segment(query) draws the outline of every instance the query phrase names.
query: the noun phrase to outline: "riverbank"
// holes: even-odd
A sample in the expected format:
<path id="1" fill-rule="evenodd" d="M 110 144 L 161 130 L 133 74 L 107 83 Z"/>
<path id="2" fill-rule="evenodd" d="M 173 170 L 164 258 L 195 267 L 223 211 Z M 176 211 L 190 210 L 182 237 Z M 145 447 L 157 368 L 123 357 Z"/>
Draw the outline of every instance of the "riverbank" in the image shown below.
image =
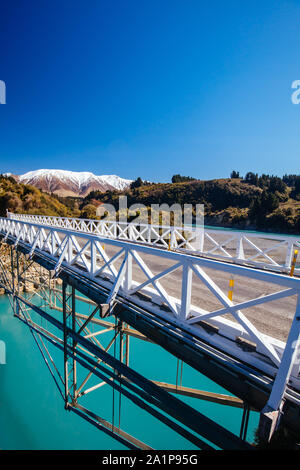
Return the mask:
<path id="1" fill-rule="evenodd" d="M 61 279 L 49 280 L 49 272 L 41 266 L 35 263 L 25 264 L 23 256 L 19 259 L 19 269 L 20 273 L 26 274 L 22 276 L 22 281 L 18 283 L 16 277 L 12 283 L 11 277 L 9 280 L 12 286 L 13 284 L 16 291 L 18 290 L 19 293 L 31 293 L 36 292 L 39 288 L 41 284 L 45 284 L 47 278 L 47 287 L 55 287 L 56 284 L 61 283 Z M 11 273 L 11 265 L 10 246 L 5 243 L 0 243 L 0 258 L 2 265 L 7 272 L 7 273 Z M 5 295 L 5 289 L 0 287 L 0 295 Z"/>
<path id="2" fill-rule="evenodd" d="M 271 222 L 259 226 L 252 221 L 248 218 L 243 216 L 242 217 L 232 216 L 228 215 L 228 211 L 223 211 L 215 215 L 205 215 L 205 227 L 210 228 L 224 229 L 249 232 L 264 233 L 285 235 L 292 236 L 300 236 L 300 230 L 298 226 L 291 224 L 282 223 L 282 217 L 281 220 L 281 225 L 272 224 Z"/>
<path id="3" fill-rule="evenodd" d="M 255 225 L 249 224 L 245 225 L 224 223 L 223 225 L 220 224 L 218 219 L 210 218 L 205 218 L 205 222 L 204 229 L 233 231 L 249 233 L 255 233 L 258 235 L 277 235 L 291 237 L 300 237 L 300 231 L 291 232 L 287 233 L 286 232 L 269 228 L 270 229 L 263 229 L 259 230 Z"/>

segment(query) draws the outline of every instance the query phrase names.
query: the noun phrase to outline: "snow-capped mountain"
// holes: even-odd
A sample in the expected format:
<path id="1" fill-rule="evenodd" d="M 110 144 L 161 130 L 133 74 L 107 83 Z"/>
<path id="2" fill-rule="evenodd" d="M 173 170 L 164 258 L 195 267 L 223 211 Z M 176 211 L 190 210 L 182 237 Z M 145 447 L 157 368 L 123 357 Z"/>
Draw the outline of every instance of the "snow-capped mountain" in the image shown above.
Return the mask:
<path id="1" fill-rule="evenodd" d="M 83 197 L 93 190 L 98 190 L 104 192 L 107 190 L 125 190 L 133 180 L 124 179 L 116 175 L 103 175 L 97 176 L 90 172 L 78 172 L 59 170 L 39 169 L 41 170 L 31 171 L 19 176 L 13 176 L 20 182 L 32 185 L 44 191 L 54 193 L 63 196 L 79 196 Z"/>

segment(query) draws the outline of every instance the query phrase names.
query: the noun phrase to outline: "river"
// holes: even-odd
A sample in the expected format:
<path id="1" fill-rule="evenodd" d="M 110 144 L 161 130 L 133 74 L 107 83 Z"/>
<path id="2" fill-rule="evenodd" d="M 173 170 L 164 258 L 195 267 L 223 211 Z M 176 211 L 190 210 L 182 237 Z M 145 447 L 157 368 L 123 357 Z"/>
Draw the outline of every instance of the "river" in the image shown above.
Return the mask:
<path id="1" fill-rule="evenodd" d="M 0 366 L 0 449 L 29 449 L 34 450 L 47 449 L 123 449 L 122 445 L 109 436 L 98 430 L 81 418 L 65 410 L 62 399 L 28 328 L 13 316 L 8 297 L 3 295 L 0 299 L 0 339 L 6 343 L 6 364 Z M 156 449 L 194 449 L 194 446 L 144 411 L 141 410 L 122 396 L 121 428 L 132 434 Z M 176 378 L 177 362 L 175 358 L 158 346 L 131 337 L 130 342 L 130 366 L 152 379 L 175 383 Z M 219 423 L 236 434 L 239 433 L 242 414 L 242 409 L 207 402 L 191 398 L 181 398 L 207 416 Z M 223 389 L 184 363 L 182 385 L 220 393 L 228 393 Z M 112 389 L 105 386 L 88 395 L 88 405 L 97 406 L 97 412 L 106 419 L 112 419 Z M 259 414 L 251 411 L 248 432 L 248 440 L 252 441 L 258 422 Z M 86 314 L 89 307 L 81 302 L 77 309 Z M 61 352 L 51 351 L 59 362 L 61 356 Z"/>

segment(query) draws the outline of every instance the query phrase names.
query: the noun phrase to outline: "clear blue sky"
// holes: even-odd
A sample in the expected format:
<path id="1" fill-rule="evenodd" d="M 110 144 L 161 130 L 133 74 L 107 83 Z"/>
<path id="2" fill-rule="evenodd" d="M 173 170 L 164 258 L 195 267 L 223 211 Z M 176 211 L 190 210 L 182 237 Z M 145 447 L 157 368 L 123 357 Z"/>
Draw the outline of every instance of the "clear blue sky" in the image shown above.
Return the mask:
<path id="1" fill-rule="evenodd" d="M 299 173 L 300 135 L 300 106 L 291 103 L 291 83 L 300 77 L 300 1 L 252 0 L 227 1 L 175 0 L 59 0 L 16 0 L 0 2 L 0 79 L 7 83 L 7 105 L 0 105 L 0 172 L 10 171 L 19 174 L 38 168 L 58 168 L 79 171 L 91 171 L 97 174 L 117 174 L 126 178 L 140 177 L 153 181 L 169 181 L 174 172 L 205 179 L 229 176 L 231 170 L 263 172 L 276 174 Z"/>

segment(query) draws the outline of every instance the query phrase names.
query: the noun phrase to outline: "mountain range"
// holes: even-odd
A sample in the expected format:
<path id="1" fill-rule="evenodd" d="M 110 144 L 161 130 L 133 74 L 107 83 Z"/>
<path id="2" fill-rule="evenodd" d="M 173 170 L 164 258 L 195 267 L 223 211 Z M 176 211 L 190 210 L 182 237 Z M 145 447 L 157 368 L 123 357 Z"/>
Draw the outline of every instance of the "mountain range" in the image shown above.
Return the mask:
<path id="1" fill-rule="evenodd" d="M 104 192 L 108 190 L 123 190 L 129 187 L 132 181 L 127 179 L 122 178 L 116 175 L 102 175 L 98 176 L 90 172 L 78 172 L 62 170 L 46 169 L 39 169 L 41 170 L 30 171 L 22 175 L 18 175 L 6 174 L 6 176 L 11 176 L 18 182 L 26 184 L 29 184 L 49 193 L 53 193 L 62 196 L 75 196 L 84 197 L 92 191 L 98 190 L 99 191 Z"/>

